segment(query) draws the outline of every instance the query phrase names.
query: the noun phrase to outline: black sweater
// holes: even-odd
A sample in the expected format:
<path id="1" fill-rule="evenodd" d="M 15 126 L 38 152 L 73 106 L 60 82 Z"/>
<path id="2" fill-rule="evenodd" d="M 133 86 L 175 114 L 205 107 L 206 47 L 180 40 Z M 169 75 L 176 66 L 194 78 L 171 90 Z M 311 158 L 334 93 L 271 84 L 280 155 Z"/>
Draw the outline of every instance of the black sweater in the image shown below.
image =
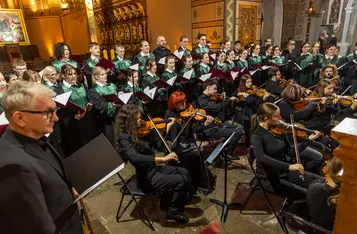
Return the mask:
<path id="1" fill-rule="evenodd" d="M 305 120 L 309 120 L 312 114 L 316 109 L 316 105 L 315 103 L 311 103 L 307 105 L 301 110 L 300 111 L 295 109 L 292 104 L 291 104 L 284 100 L 283 100 L 279 102 L 280 114 L 283 119 L 290 122 L 290 114 L 293 114 L 294 116 L 294 121 L 299 122 L 297 121 Z"/>
<path id="2" fill-rule="evenodd" d="M 222 112 L 220 113 L 227 111 L 224 109 L 229 107 L 231 103 L 230 99 L 226 100 L 222 102 L 214 102 L 210 100 L 209 96 L 208 96 L 204 93 L 199 96 L 198 101 L 199 107 L 203 109 L 207 112 L 207 115 L 209 115 L 213 117 L 217 117 L 220 112 Z"/>
<path id="3" fill-rule="evenodd" d="M 289 158 L 295 158 L 295 152 L 293 148 L 291 148 L 289 143 L 285 136 L 277 137 L 264 128 L 260 126 L 258 126 L 251 136 L 251 140 L 253 147 L 253 151 L 257 160 L 257 173 L 258 177 L 262 180 L 263 186 L 270 191 L 274 191 L 274 187 L 279 185 L 278 177 L 285 175 L 289 169 L 290 162 Z M 302 152 L 311 142 L 310 140 L 298 143 L 299 152 Z"/>

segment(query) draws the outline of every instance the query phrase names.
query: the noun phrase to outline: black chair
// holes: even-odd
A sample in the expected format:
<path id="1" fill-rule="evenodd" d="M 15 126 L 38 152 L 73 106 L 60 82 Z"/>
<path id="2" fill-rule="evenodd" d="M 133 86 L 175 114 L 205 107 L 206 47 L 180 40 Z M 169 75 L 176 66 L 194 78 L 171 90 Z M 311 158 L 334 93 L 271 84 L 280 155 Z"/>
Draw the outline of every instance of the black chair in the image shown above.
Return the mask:
<path id="1" fill-rule="evenodd" d="M 149 217 L 153 211 L 161 197 L 161 193 L 158 191 L 154 191 L 157 192 L 156 199 L 148 214 L 146 214 L 142 207 L 140 205 L 137 199 L 139 197 L 143 197 L 150 194 L 154 194 L 152 193 L 146 193 L 139 188 L 138 187 L 136 181 L 136 175 L 132 176 L 129 180 L 125 181 L 122 178 L 119 174 L 118 174 L 123 183 L 123 186 L 119 189 L 122 194 L 121 200 L 118 209 L 116 216 L 116 221 L 119 223 L 122 216 L 134 200 L 140 213 L 144 217 L 147 222 L 148 226 L 154 231 L 155 231 L 151 221 L 150 222 Z M 121 212 L 121 207 L 125 196 L 127 196 L 127 195 L 131 196 L 131 199 Z"/>
<path id="2" fill-rule="evenodd" d="M 307 234 L 311 233 L 318 234 L 332 234 L 332 232 L 321 227 L 317 225 L 305 220 L 298 216 L 286 211 L 282 211 L 281 215 L 282 219 L 284 225 L 289 227 L 290 230 L 296 231 L 300 230 Z"/>
<path id="3" fill-rule="evenodd" d="M 252 186 L 252 189 L 246 200 L 245 200 L 240 209 L 240 213 L 243 214 L 247 214 L 247 212 L 243 213 L 244 210 L 249 202 L 252 198 L 254 194 L 257 190 L 263 192 L 264 195 L 269 205 L 280 225 L 284 233 L 288 233 L 287 229 L 283 222 L 282 222 L 281 218 L 279 218 L 280 214 L 284 208 L 287 203 L 287 198 L 284 198 L 284 201 L 281 210 L 277 213 L 274 208 L 268 196 L 269 191 L 268 191 L 263 187 L 261 182 L 257 176 L 256 172 L 253 165 L 254 163 L 255 157 L 252 146 L 250 146 L 248 152 L 248 161 L 251 169 L 254 174 L 254 177 L 249 184 Z"/>

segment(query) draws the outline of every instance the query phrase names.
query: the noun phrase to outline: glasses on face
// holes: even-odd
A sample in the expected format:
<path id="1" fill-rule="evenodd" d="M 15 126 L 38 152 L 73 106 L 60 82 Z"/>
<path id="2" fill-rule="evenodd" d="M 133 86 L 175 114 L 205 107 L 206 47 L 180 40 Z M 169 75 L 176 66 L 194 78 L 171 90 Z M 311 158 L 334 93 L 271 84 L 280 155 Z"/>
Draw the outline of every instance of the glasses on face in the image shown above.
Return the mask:
<path id="1" fill-rule="evenodd" d="M 43 115 L 44 116 L 48 119 L 52 118 L 55 112 L 56 113 L 58 109 L 57 107 L 53 109 L 52 108 L 45 111 L 39 111 L 23 110 L 19 111 L 21 112 L 35 114 Z"/>

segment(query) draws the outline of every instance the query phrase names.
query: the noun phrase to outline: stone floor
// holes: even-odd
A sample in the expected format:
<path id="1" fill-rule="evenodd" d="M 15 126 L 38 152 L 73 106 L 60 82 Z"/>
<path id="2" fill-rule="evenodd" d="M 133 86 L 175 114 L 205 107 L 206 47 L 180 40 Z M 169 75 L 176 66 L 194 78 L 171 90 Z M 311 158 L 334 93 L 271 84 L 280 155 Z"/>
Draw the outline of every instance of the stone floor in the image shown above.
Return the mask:
<path id="1" fill-rule="evenodd" d="M 121 196 L 118 185 L 112 186 L 119 181 L 118 177 L 114 176 L 86 197 L 85 201 L 89 209 L 95 234 L 109 234 L 119 233 L 123 234 L 146 233 L 155 233 L 144 223 L 142 218 L 137 211 L 135 203 L 132 203 L 128 210 L 123 215 L 120 223 L 117 223 L 115 217 L 117 211 Z M 217 160 L 213 166 L 210 166 L 211 171 L 217 176 L 216 188 L 214 192 L 207 196 L 198 196 L 194 197 L 194 203 L 186 207 L 186 213 L 191 219 L 190 224 L 182 225 L 170 221 L 166 221 L 158 205 L 150 217 L 157 233 L 198 233 L 208 225 L 210 221 L 216 219 L 220 220 L 221 209 L 208 200 L 212 198 L 222 200 L 224 192 L 224 172 L 221 161 Z M 257 192 L 246 208 L 246 212 L 253 212 L 256 214 L 242 214 L 236 209 L 230 210 L 228 216 L 227 220 L 221 227 L 223 233 L 241 233 L 248 234 L 283 233 L 261 192 Z M 248 165 L 246 156 L 242 156 L 239 161 L 234 161 L 235 167 L 230 168 L 228 172 L 228 202 L 243 202 L 250 192 L 249 182 L 253 177 Z M 141 199 L 139 203 L 148 213 L 152 205 L 154 197 L 148 196 Z M 119 173 L 126 179 L 130 178 L 136 170 L 129 164 Z M 282 206 L 282 199 L 272 196 L 270 197 L 277 211 Z M 128 195 L 124 201 L 125 206 L 129 200 Z"/>

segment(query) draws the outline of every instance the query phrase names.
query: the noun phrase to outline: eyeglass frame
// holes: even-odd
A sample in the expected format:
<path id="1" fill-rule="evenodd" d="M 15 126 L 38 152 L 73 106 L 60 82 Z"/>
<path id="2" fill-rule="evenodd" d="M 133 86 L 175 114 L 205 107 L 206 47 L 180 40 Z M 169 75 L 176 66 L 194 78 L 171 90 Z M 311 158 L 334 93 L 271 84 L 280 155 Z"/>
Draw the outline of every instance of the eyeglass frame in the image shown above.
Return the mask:
<path id="1" fill-rule="evenodd" d="M 47 119 L 51 119 L 53 117 L 54 113 L 57 113 L 58 107 L 57 107 L 53 109 L 52 108 L 45 111 L 40 111 L 24 110 L 19 110 L 19 112 L 29 113 L 34 114 L 40 114 L 44 116 L 46 116 Z"/>

